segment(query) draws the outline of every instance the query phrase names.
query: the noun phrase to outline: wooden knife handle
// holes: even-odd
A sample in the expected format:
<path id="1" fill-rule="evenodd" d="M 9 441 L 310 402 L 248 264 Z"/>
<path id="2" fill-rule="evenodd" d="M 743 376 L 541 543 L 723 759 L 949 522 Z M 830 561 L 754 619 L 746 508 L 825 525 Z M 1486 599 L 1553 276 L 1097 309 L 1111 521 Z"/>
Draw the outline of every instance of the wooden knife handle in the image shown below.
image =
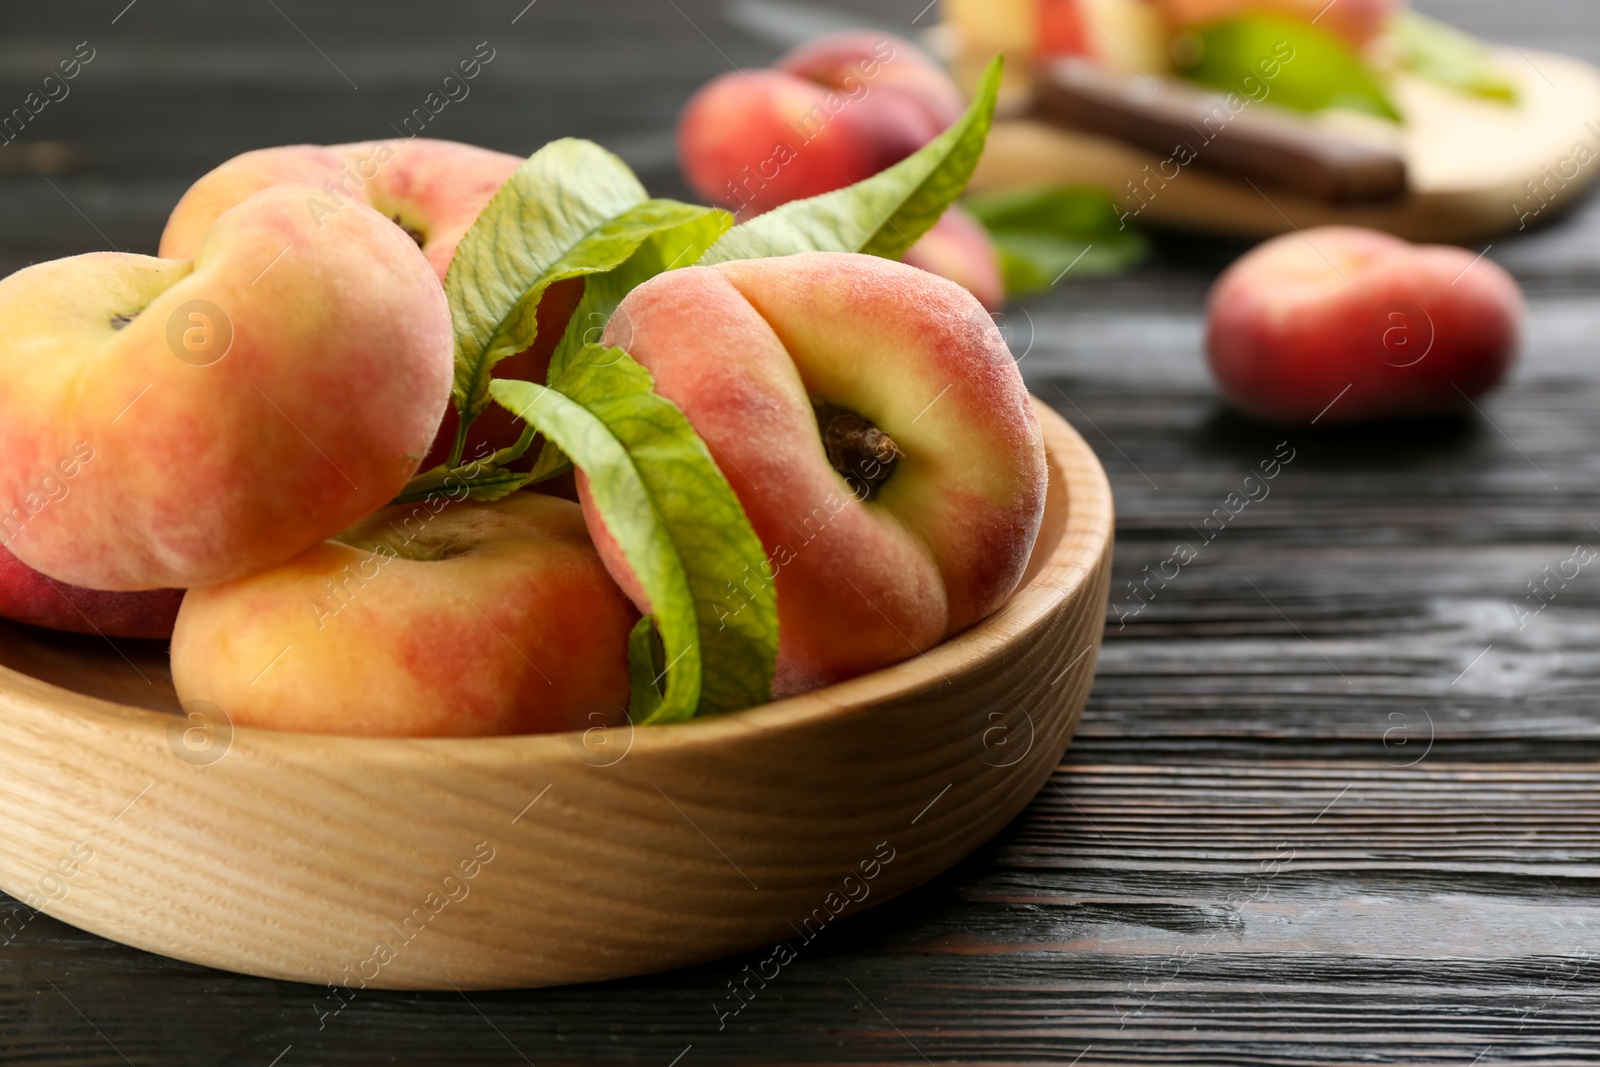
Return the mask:
<path id="1" fill-rule="evenodd" d="M 1040 71 L 1035 84 L 1035 113 L 1039 117 L 1068 128 L 1105 136 L 1161 154 L 1179 167 L 1192 165 L 1307 195 L 1330 204 L 1392 200 L 1406 195 L 1407 177 L 1404 159 L 1395 152 L 1326 134 L 1308 123 L 1242 96 L 1210 92 L 1166 79 L 1110 74 L 1086 60 L 1071 58 L 1053 62 Z"/>

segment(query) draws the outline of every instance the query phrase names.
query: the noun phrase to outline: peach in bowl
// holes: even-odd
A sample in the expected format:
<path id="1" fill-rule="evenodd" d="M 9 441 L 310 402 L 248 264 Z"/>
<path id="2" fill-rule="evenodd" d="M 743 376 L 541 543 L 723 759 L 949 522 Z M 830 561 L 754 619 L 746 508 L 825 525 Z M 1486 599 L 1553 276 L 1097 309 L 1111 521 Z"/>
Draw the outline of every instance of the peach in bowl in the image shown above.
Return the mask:
<path id="1" fill-rule="evenodd" d="M 999 82 L 995 67 L 972 110 L 921 150 L 855 186 L 777 208 L 740 226 L 718 209 L 652 199 L 619 160 L 588 142 L 556 141 L 513 169 L 481 152 L 435 147 L 390 152 L 331 213 L 306 175 L 345 156 L 298 149 L 249 156 L 186 200 L 195 232 L 156 259 L 76 257 L 0 280 L 0 372 L 11 398 L 0 490 L 24 493 L 77 436 L 89 446 L 66 493 L 23 495 L 4 547 L 48 579 L 128 594 L 186 588 L 170 647 L 0 623 L 0 889 L 67 922 L 150 951 L 247 973 L 353 989 L 530 987 L 649 973 L 800 936 L 920 885 L 1001 829 L 1044 783 L 1072 735 L 1093 675 L 1107 596 L 1113 506 L 1103 470 L 1071 426 L 1031 398 L 988 312 L 960 285 L 894 261 L 942 215 L 975 166 Z M 464 218 L 429 214 L 426 175 L 486 198 Z M 474 434 L 491 409 L 505 416 L 492 435 Z"/>
<path id="2" fill-rule="evenodd" d="M 1081 436 L 1039 404 L 1050 476 L 1043 524 L 1022 585 L 998 611 L 969 630 L 903 663 L 789 699 L 729 715 L 681 723 L 508 737 L 415 739 L 320 736 L 237 726 L 178 705 L 159 645 L 123 646 L 127 660 L 99 639 L 0 624 L 0 889 L 73 925 L 149 951 L 245 973 L 351 988 L 483 989 L 581 982 L 659 971 L 777 942 L 891 899 L 940 873 L 998 831 L 1041 789 L 1074 731 L 1093 676 L 1108 591 L 1113 506 L 1104 473 Z"/>

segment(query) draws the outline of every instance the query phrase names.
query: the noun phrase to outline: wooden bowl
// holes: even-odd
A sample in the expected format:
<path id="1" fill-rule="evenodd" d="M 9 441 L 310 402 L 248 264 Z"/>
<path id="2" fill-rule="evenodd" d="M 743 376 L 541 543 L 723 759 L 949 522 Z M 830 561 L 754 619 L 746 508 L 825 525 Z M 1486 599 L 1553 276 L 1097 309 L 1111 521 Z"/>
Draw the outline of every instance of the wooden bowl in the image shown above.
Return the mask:
<path id="1" fill-rule="evenodd" d="M 0 888 L 64 921 L 129 945 L 207 965 L 274 978 L 375 988 L 470 989 L 539 986 L 648 974 L 787 940 L 793 952 L 828 924 L 904 893 L 953 864 L 1012 820 L 1047 779 L 1074 731 L 1093 676 L 1108 592 L 1113 503 L 1103 471 L 1080 435 L 1039 403 L 1052 472 L 1046 518 L 1025 584 L 997 615 L 912 661 L 798 698 L 695 723 L 569 734 L 459 740 L 382 740 L 286 734 L 180 718 L 161 646 L 73 637 L 10 625 L 0 631 Z"/>

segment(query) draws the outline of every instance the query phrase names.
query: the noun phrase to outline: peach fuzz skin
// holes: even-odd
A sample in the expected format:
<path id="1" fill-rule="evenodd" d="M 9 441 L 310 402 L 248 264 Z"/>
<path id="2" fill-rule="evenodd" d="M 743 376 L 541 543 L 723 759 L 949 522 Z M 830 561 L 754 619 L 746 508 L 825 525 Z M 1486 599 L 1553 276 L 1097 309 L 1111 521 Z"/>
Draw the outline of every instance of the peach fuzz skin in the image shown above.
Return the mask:
<path id="1" fill-rule="evenodd" d="M 303 208 L 310 222 L 327 224 L 347 203 L 366 204 L 412 233 L 441 282 L 458 242 L 500 186 L 524 161 L 519 157 L 459 143 L 424 139 L 325 146 L 295 145 L 254 150 L 234 157 L 206 174 L 188 190 L 171 213 L 161 238 L 159 253 L 164 258 L 192 258 L 215 219 L 247 197 L 266 188 L 287 184 L 317 186 L 302 192 Z"/>
<path id="2" fill-rule="evenodd" d="M 495 504 L 441 501 L 385 508 L 334 541 L 323 542 L 280 567 L 232 583 L 188 592 L 171 645 L 173 679 L 185 707 L 219 706 L 236 725 L 312 733 L 396 737 L 486 736 L 580 729 L 624 722 L 630 690 L 625 646 L 637 614 L 608 576 L 592 546 L 577 504 L 536 493 L 523 491 Z"/>
<path id="3" fill-rule="evenodd" d="M 1462 248 L 1414 245 L 1377 231 L 1328 226 L 1274 238 L 1244 256 L 1220 276 L 1208 299 L 1207 355 L 1222 393 L 1239 411 L 1273 423 L 1325 425 L 1459 410 L 1500 381 L 1517 355 L 1526 307 L 1517 284 L 1503 268 Z"/>
<path id="4" fill-rule="evenodd" d="M 352 205 L 317 227 L 305 212 L 306 187 L 285 186 L 259 192 L 217 219 L 192 262 L 99 252 L 36 265 L 0 281 L 0 317 L 9 324 L 0 352 L 0 525 L 7 547 L 26 564 L 60 581 L 109 591 L 183 587 L 232 579 L 284 561 L 386 503 L 404 486 L 429 446 L 448 397 L 453 367 L 450 319 L 442 288 L 416 245 L 389 221 L 366 206 Z M 47 487 L 70 457 L 78 460 L 65 494 L 53 499 Z"/>
<path id="5" fill-rule="evenodd" d="M 524 161 L 521 157 L 455 142 L 419 138 L 328 146 L 292 145 L 255 150 L 233 157 L 205 175 L 188 190 L 170 216 L 161 239 L 160 255 L 171 258 L 191 257 L 212 221 L 255 191 L 283 184 L 308 184 L 318 188 L 304 190 L 305 212 L 314 222 L 330 220 L 346 203 L 367 204 L 405 229 L 421 248 L 442 283 L 459 241 L 505 181 Z M 552 352 L 583 291 L 581 278 L 553 284 L 538 307 L 538 338 L 534 346 L 499 363 L 494 376 L 543 382 Z M 493 404 L 470 427 L 464 457 L 481 458 L 516 441 L 521 423 Z M 427 469 L 445 461 L 454 442 L 458 421 L 454 408 L 448 408 L 421 468 Z"/>
<path id="6" fill-rule="evenodd" d="M 60 583 L 26 566 L 9 552 L 0 547 L 0 617 L 36 626 L 69 632 L 122 638 L 165 639 L 170 637 L 183 595 L 182 590 L 156 590 L 132 593 L 91 590 Z"/>
<path id="7" fill-rule="evenodd" d="M 946 71 L 922 50 L 904 39 L 875 31 L 849 30 L 824 35 L 792 49 L 773 66 L 778 69 L 849 95 L 863 76 L 862 63 L 870 57 L 887 58 L 869 81 L 868 91 L 884 88 L 913 101 L 938 132 L 952 124 L 965 111 L 965 99 Z"/>
<path id="8" fill-rule="evenodd" d="M 730 71 L 699 89 L 684 107 L 678 130 L 679 159 L 689 183 L 705 198 L 738 209 L 741 219 L 793 200 L 813 196 L 863 180 L 913 153 L 955 121 L 963 110 L 961 95 L 949 77 L 913 44 L 884 33 L 846 32 L 810 42 L 779 60 L 775 69 Z"/>
<path id="9" fill-rule="evenodd" d="M 790 696 L 911 657 L 990 614 L 1012 593 L 1024 571 L 1041 519 L 1047 477 L 1041 432 L 1016 366 L 987 312 L 960 286 L 914 268 L 862 254 L 811 253 L 680 269 L 656 277 L 628 294 L 608 330 L 607 343 L 627 342 L 630 354 L 652 372 L 657 390 L 676 403 L 703 437 L 761 539 L 776 583 L 780 636 L 775 696 Z M 872 499 L 860 500 L 825 452 L 813 404 L 824 401 L 863 415 L 892 437 L 903 456 Z M 578 486 L 602 559 L 643 611 L 649 603 L 593 508 L 582 477 Z M 743 610 L 737 587 L 773 576 L 730 574 L 727 612 Z"/>

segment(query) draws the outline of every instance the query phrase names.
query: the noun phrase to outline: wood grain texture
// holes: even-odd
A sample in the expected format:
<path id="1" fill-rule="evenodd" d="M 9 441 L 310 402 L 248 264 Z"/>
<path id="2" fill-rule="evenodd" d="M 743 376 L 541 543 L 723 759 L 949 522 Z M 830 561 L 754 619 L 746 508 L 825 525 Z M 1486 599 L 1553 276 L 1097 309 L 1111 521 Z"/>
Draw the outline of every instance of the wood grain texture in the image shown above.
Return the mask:
<path id="1" fill-rule="evenodd" d="M 928 880 L 993 835 L 1033 797 L 1071 737 L 1092 678 L 1110 563 L 1111 494 L 1096 458 L 1071 426 L 1040 404 L 1051 474 L 1044 524 L 1024 586 L 993 616 L 955 638 L 884 671 L 748 712 L 682 724 L 510 738 L 412 741 L 315 737 L 239 728 L 184 744 L 185 719 L 80 694 L 155 685 L 133 662 L 92 643 L 9 642 L 0 683 L 0 886 L 67 922 L 155 952 L 248 973 L 361 988 L 474 989 L 539 986 L 629 976 L 705 961 L 823 928 L 845 910 L 872 907 Z M 72 690 L 35 679 L 31 649 L 47 674 Z"/>
<path id="2" fill-rule="evenodd" d="M 361 991 L 333 1016 L 327 990 L 221 974 L 116 947 L 41 916 L 7 954 L 22 981 L 0 992 L 0 1034 L 16 1035 L 4 1062 L 37 1063 L 44 1035 L 69 1035 L 66 1062 L 101 1065 L 123 1062 L 43 979 L 51 979 L 134 1062 L 215 1063 L 220 1053 L 263 1064 L 292 1044 L 285 1062 L 358 1062 L 380 1047 L 403 1063 L 670 1063 L 680 1052 L 713 1063 L 1073 1063 L 1403 1063 L 1592 1062 L 1600 1053 L 1600 964 L 1594 939 L 1599 882 L 1581 848 L 1541 845 L 1543 836 L 1600 815 L 1600 773 L 1429 761 L 1412 768 L 1308 760 L 1209 768 L 1064 764 L 1009 832 L 945 875 L 885 908 L 841 921 L 798 950 L 798 959 L 739 1004 L 729 989 L 770 956 L 770 949 L 653 978 L 529 992 L 413 994 Z M 1449 865 L 1433 863 L 1448 840 L 1462 838 Z M 249 1032 L 228 1035 L 225 1020 L 249 1018 Z M 159 980 L 159 996 L 138 991 Z"/>
<path id="3" fill-rule="evenodd" d="M 736 1014 L 731 989 L 772 950 L 637 979 L 531 991 L 418 993 L 364 990 L 338 1010 L 327 988 L 230 974 L 129 949 L 16 904 L 0 909 L 0 1064 L 67 1067 L 414 1064 L 1116 1064 L 1591 1064 L 1600 1062 L 1600 967 L 1595 962 L 1591 777 L 1599 765 L 1600 573 L 1589 570 L 1520 632 L 1511 613 L 1532 576 L 1600 524 L 1599 204 L 1592 198 L 1488 249 L 1531 297 L 1527 354 L 1508 384 L 1468 419 L 1307 435 L 1263 507 L 1252 506 L 1136 619 L 1109 622 L 1093 690 L 1067 760 L 1011 829 L 939 878 L 857 918 L 846 912 Z M 592 137 L 625 155 L 658 195 L 687 196 L 672 159 L 671 120 L 688 92 L 733 64 L 766 63 L 786 46 L 784 15 L 810 27 L 838 10 L 904 35 L 924 3 L 865 0 L 781 7 L 719 0 L 540 2 L 510 27 L 523 4 L 277 5 L 362 86 L 356 93 L 271 6 L 142 1 L 114 25 L 111 6 L 0 4 L 0 90 L 16 101 L 84 36 L 103 49 L 63 106 L 50 105 L 32 137 L 68 144 L 75 163 L 51 175 L 0 168 L 0 266 L 113 246 L 151 252 L 166 212 L 189 181 L 233 152 L 268 143 L 359 140 L 414 105 L 441 71 L 488 37 L 502 50 L 467 102 L 438 118 L 440 134 L 519 152 L 565 133 Z M 1077 427 L 1104 462 L 1119 507 L 1112 604 L 1283 437 L 1227 415 L 1199 357 L 1206 286 L 1245 245 L 1156 234 L 1154 260 L 1130 278 L 1064 281 L 1000 318 L 1033 388 Z M 1416 0 L 1416 7 L 1487 38 L 1600 62 L 1600 6 L 1561 0 Z M 1294 628 L 1299 627 L 1353 682 L 1337 675 Z"/>

